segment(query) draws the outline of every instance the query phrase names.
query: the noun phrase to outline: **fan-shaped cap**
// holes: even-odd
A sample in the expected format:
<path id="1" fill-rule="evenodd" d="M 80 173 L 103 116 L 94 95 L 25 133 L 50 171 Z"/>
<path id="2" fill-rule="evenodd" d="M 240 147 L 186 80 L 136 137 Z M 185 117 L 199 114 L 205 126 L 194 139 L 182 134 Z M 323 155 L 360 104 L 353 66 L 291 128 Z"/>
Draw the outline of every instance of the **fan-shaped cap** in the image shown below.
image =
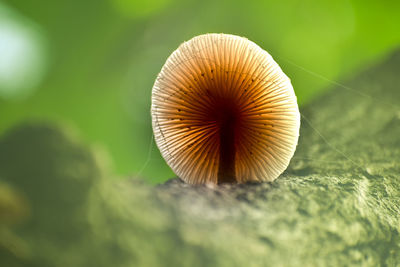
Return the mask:
<path id="1" fill-rule="evenodd" d="M 290 81 L 270 55 L 253 42 L 238 36 L 223 34 L 204 34 L 196 37 L 182 44 L 167 60 L 157 78 L 153 87 L 151 112 L 153 129 L 156 142 L 166 162 L 179 177 L 190 184 L 257 181 L 271 181 L 277 178 L 286 168 L 295 151 L 299 135 L 300 117 L 296 97 Z"/>

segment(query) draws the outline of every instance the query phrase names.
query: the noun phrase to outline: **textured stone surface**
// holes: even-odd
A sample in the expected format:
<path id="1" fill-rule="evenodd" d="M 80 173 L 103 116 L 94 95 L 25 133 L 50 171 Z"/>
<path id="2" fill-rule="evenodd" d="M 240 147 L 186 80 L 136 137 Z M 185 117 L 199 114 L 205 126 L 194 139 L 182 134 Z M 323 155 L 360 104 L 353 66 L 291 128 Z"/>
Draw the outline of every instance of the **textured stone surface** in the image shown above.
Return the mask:
<path id="1" fill-rule="evenodd" d="M 11 131 L 0 139 L 0 192 L 8 192 L 8 197 L 0 197 L 0 264 L 8 266 L 338 266 L 349 265 L 372 266 L 399 266 L 400 261 L 400 79 L 398 72 L 400 65 L 400 52 L 385 62 L 347 82 L 347 89 L 337 86 L 302 110 L 303 116 L 300 142 L 288 170 L 272 183 L 211 186 L 190 186 L 175 178 L 155 188 L 134 179 L 114 179 L 104 169 L 105 164 L 98 155 L 76 141 L 76 137 L 66 134 L 58 128 L 41 124 L 28 124 Z M 12 220 L 7 217 L 13 207 L 25 212 Z"/>
<path id="2" fill-rule="evenodd" d="M 175 206 L 180 218 L 179 225 L 190 241 L 221 252 L 221 261 L 238 266 L 253 265 L 326 265 L 339 266 L 350 264 L 359 264 L 365 266 L 400 265 L 400 82 L 398 74 L 400 63 L 400 54 L 396 54 L 389 61 L 362 74 L 346 84 L 347 88 L 338 86 L 306 107 L 303 111 L 301 138 L 295 155 L 287 171 L 273 183 L 223 186 L 219 187 L 191 187 L 175 179 L 159 187 L 161 199 Z"/>

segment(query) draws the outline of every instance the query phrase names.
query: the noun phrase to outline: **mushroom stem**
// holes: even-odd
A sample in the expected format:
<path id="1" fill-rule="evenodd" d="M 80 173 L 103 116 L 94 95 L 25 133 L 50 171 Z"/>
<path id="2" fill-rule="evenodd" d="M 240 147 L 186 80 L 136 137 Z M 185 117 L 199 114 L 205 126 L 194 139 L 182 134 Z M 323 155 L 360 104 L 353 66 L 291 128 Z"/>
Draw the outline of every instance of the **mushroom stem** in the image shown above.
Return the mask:
<path id="1" fill-rule="evenodd" d="M 236 183 L 235 166 L 235 155 L 236 151 L 235 146 L 235 126 L 237 117 L 234 111 L 230 109 L 227 110 L 223 110 L 220 114 L 220 118 L 219 123 L 220 128 L 219 132 L 220 146 L 218 176 L 218 184 L 225 183 Z"/>

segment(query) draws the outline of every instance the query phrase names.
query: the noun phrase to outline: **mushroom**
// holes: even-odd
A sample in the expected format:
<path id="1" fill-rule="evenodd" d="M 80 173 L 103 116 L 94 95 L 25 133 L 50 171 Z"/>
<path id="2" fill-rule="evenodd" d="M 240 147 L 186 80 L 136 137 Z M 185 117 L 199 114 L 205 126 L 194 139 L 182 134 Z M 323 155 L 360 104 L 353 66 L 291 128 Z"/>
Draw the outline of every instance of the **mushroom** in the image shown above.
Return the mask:
<path id="1" fill-rule="evenodd" d="M 190 184 L 220 183 L 242 183 L 250 181 L 273 181 L 286 169 L 294 153 L 299 136 L 300 118 L 296 97 L 290 81 L 270 55 L 253 42 L 239 36 L 224 34 L 203 34 L 183 43 L 167 60 L 156 80 L 152 90 L 152 103 L 151 107 L 152 123 L 155 139 L 162 155 L 170 167 L 181 179 Z"/>

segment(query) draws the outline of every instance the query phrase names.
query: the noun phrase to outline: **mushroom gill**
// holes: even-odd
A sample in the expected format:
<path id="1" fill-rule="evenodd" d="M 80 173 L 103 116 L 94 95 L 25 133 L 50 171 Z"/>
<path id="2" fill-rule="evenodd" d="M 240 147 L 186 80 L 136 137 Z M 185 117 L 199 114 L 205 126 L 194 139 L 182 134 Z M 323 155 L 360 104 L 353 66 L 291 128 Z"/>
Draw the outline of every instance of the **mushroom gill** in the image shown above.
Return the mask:
<path id="1" fill-rule="evenodd" d="M 152 104 L 151 111 L 153 128 L 155 139 L 163 157 L 175 173 L 186 182 L 192 184 L 212 183 L 216 184 L 237 182 L 242 183 L 249 181 L 271 181 L 277 178 L 286 168 L 295 151 L 299 135 L 300 119 L 296 96 L 290 81 L 270 55 L 254 43 L 245 38 L 226 34 L 203 34 L 183 43 L 167 60 L 156 80 L 152 90 Z"/>

